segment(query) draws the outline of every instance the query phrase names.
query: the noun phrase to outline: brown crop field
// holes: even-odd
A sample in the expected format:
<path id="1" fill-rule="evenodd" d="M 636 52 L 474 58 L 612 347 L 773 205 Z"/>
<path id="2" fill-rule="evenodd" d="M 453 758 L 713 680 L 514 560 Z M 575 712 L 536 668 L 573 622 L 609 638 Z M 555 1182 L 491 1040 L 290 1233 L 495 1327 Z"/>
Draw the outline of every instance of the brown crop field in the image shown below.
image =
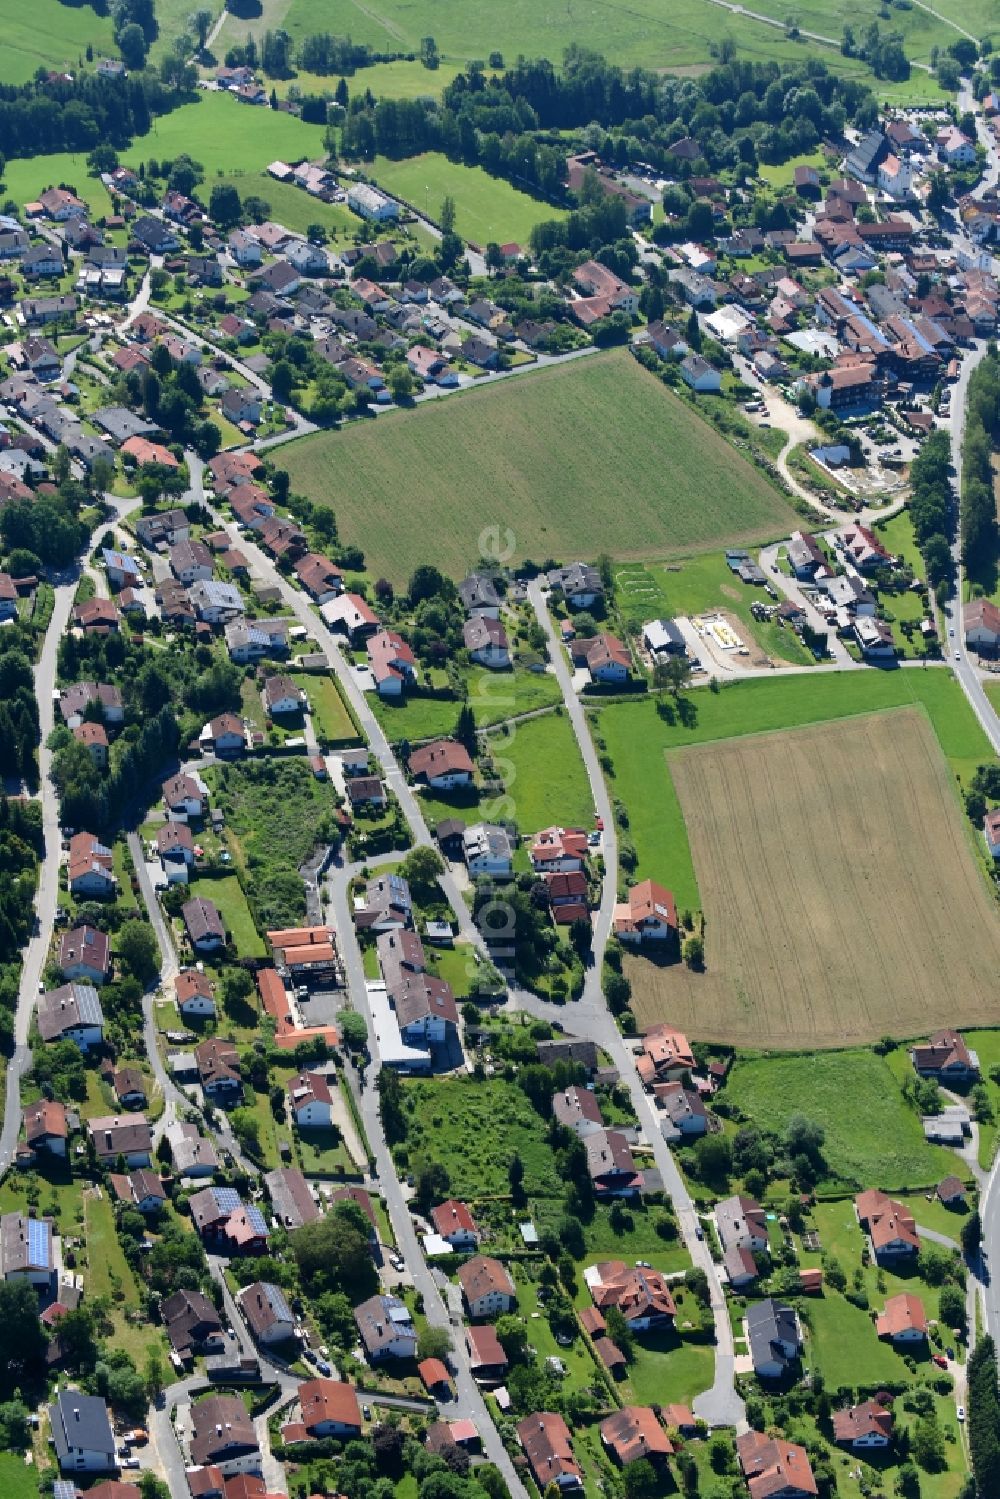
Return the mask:
<path id="1" fill-rule="evenodd" d="M 869 716 L 681 749 L 668 757 L 689 837 L 706 919 L 706 972 L 702 975 L 636 958 L 626 960 L 640 1026 L 667 1018 L 697 1038 L 723 1040 L 745 1047 L 830 1047 L 869 1042 L 884 1034 L 913 1037 L 937 1025 L 995 1025 L 1000 1017 L 995 981 L 1000 961 L 1000 914 L 975 859 L 967 826 L 934 731 L 919 709 L 903 708 Z"/>
<path id="2" fill-rule="evenodd" d="M 341 539 L 364 549 L 368 571 L 404 586 L 417 564 L 429 562 L 460 578 L 480 559 L 480 537 L 490 546 L 511 544 L 511 561 L 552 557 L 593 560 L 604 551 L 625 561 L 785 536 L 798 522 L 772 482 L 695 410 L 639 365 L 626 350 L 617 349 L 512 378 L 298 440 L 281 449 L 281 466 L 288 470 L 293 490 L 334 508 Z"/>

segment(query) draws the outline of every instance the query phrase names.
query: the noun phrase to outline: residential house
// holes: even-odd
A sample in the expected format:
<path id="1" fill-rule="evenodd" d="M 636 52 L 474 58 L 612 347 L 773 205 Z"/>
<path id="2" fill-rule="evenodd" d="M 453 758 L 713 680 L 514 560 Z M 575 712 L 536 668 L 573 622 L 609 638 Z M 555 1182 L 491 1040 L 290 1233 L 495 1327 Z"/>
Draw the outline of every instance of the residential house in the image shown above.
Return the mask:
<path id="1" fill-rule="evenodd" d="M 606 1126 L 594 1091 L 580 1085 L 573 1085 L 554 1094 L 552 1098 L 552 1113 L 557 1122 L 581 1138 L 603 1130 Z"/>
<path id="2" fill-rule="evenodd" d="M 469 785 L 474 773 L 474 767 L 467 750 L 455 740 L 441 739 L 420 747 L 410 755 L 408 763 L 409 770 L 415 780 L 422 781 L 434 789 L 447 790 Z"/>
<path id="3" fill-rule="evenodd" d="M 947 1208 L 952 1209 L 959 1208 L 964 1209 L 967 1199 L 967 1189 L 964 1183 L 955 1175 L 948 1175 L 939 1182 L 935 1190 L 935 1194 L 939 1202 Z"/>
<path id="4" fill-rule="evenodd" d="M 551 591 L 562 594 L 571 608 L 590 610 L 598 601 L 603 599 L 604 589 L 599 570 L 591 565 L 579 562 L 547 572 L 547 581 Z"/>
<path id="5" fill-rule="evenodd" d="M 71 984 L 78 982 L 84 985 L 100 985 L 106 981 L 111 972 L 110 943 L 107 934 L 88 924 L 83 924 L 64 934 L 60 939 L 59 952 L 59 967 L 64 978 Z"/>
<path id="6" fill-rule="evenodd" d="M 710 364 L 700 354 L 690 354 L 680 362 L 680 373 L 686 384 L 697 393 L 718 393 L 721 389 L 721 373 Z"/>
<path id="7" fill-rule="evenodd" d="M 195 859 L 193 835 L 187 824 L 167 819 L 157 830 L 155 842 L 162 869 L 169 884 L 187 883 L 191 866 Z"/>
<path id="8" fill-rule="evenodd" d="M 345 633 L 354 647 L 381 628 L 378 617 L 362 597 L 355 594 L 343 594 L 321 605 L 321 614 L 329 629 Z"/>
<path id="9" fill-rule="evenodd" d="M 399 698 L 403 693 L 405 687 L 416 680 L 416 659 L 411 648 L 397 632 L 381 629 L 367 640 L 366 646 L 370 670 L 379 696 L 383 698 Z"/>
<path id="10" fill-rule="evenodd" d="M 169 819 L 182 822 L 201 818 L 204 814 L 207 804 L 207 790 L 203 783 L 192 774 L 182 772 L 165 781 L 161 787 L 166 812 Z"/>
<path id="11" fill-rule="evenodd" d="M 755 1200 L 745 1195 L 737 1194 L 718 1202 L 715 1212 L 716 1222 L 721 1244 L 724 1250 L 732 1246 L 746 1249 L 754 1253 L 761 1253 L 768 1250 L 769 1242 L 765 1212 Z"/>
<path id="12" fill-rule="evenodd" d="M 207 723 L 201 732 L 199 740 L 203 753 L 207 751 L 220 758 L 235 757 L 242 753 L 245 747 L 245 733 L 242 721 L 232 713 L 223 713 Z"/>
<path id="13" fill-rule="evenodd" d="M 266 678 L 261 692 L 261 696 L 265 712 L 269 717 L 279 717 L 302 713 L 306 696 L 289 675 L 277 674 Z"/>
<path id="14" fill-rule="evenodd" d="M 367 183 L 356 182 L 351 185 L 347 194 L 347 203 L 349 208 L 363 218 L 378 222 L 383 222 L 398 218 L 400 210 L 397 202 Z"/>
<path id="15" fill-rule="evenodd" d="M 364 1352 L 369 1363 L 375 1364 L 389 1358 L 411 1360 L 416 1356 L 417 1335 L 408 1307 L 395 1295 L 375 1295 L 354 1309 L 354 1315 Z"/>
<path id="16" fill-rule="evenodd" d="M 653 1084 L 653 1093 L 658 1107 L 665 1117 L 661 1127 L 665 1138 L 674 1137 L 692 1138 L 705 1134 L 708 1126 L 708 1115 L 700 1094 L 686 1087 L 679 1081 Z"/>
<path id="17" fill-rule="evenodd" d="M 469 1315 L 475 1319 L 490 1318 L 512 1310 L 515 1306 L 517 1299 L 514 1281 L 505 1266 L 497 1259 L 477 1254 L 461 1265 L 457 1273 Z"/>
<path id="18" fill-rule="evenodd" d="M 239 1054 L 235 1045 L 232 1041 L 218 1037 L 210 1037 L 199 1044 L 195 1049 L 194 1055 L 200 1081 L 204 1094 L 214 1103 L 226 1106 L 242 1100 L 243 1088 Z"/>
<path id="19" fill-rule="evenodd" d="M 270 1346 L 287 1342 L 294 1336 L 295 1319 L 282 1290 L 273 1284 L 264 1282 L 256 1282 L 242 1290 L 237 1297 L 239 1306 L 256 1342 L 265 1346 Z"/>
<path id="20" fill-rule="evenodd" d="M 655 1468 L 664 1466 L 667 1458 L 674 1452 L 674 1447 L 652 1407 L 628 1405 L 616 1411 L 601 1422 L 600 1433 L 602 1444 L 620 1466 L 624 1467 L 640 1459 L 647 1459 Z"/>
<path id="21" fill-rule="evenodd" d="M 239 590 L 234 584 L 211 579 L 197 582 L 189 588 L 189 598 L 198 619 L 211 625 L 224 624 L 244 614 L 244 603 Z"/>
<path id="22" fill-rule="evenodd" d="M 0 1215 L 0 1275 L 5 1282 L 25 1282 L 42 1291 L 50 1289 L 56 1269 L 54 1248 L 53 1221 L 48 1218 L 30 1217 L 18 1210 Z"/>
<path id="23" fill-rule="evenodd" d="M 214 567 L 212 555 L 209 549 L 203 542 L 184 539 L 170 547 L 168 553 L 169 564 L 174 575 L 186 587 L 198 581 L 208 581 L 213 577 Z"/>
<path id="24" fill-rule="evenodd" d="M 49 1408 L 49 1424 L 55 1454 L 60 1470 L 64 1473 L 116 1472 L 118 1466 L 115 1440 L 106 1403 L 101 1397 L 84 1394 L 77 1389 L 59 1391 L 54 1403 Z"/>
<path id="25" fill-rule="evenodd" d="M 465 1327 L 465 1343 L 469 1358 L 470 1371 L 477 1383 L 496 1383 L 504 1378 L 508 1367 L 508 1359 L 492 1325 L 486 1324 Z"/>
<path id="26" fill-rule="evenodd" d="M 379 874 L 369 880 L 361 904 L 354 907 L 354 922 L 357 927 L 376 932 L 397 931 L 401 928 L 411 926 L 413 919 L 413 904 L 410 898 L 410 887 L 401 874 Z"/>
<path id="27" fill-rule="evenodd" d="M 647 879 L 630 888 L 626 902 L 615 905 L 613 913 L 613 932 L 620 940 L 641 945 L 648 942 L 676 943 L 678 939 L 678 925 L 675 900 L 671 892 L 654 881 Z"/>
<path id="28" fill-rule="evenodd" d="M 72 730 L 74 739 L 87 749 L 96 768 L 101 771 L 107 769 L 109 752 L 109 742 L 106 730 L 102 724 L 88 722 L 79 725 Z"/>
<path id="29" fill-rule="evenodd" d="M 163 1299 L 160 1304 L 161 1319 L 172 1348 L 181 1358 L 190 1359 L 196 1352 L 209 1353 L 222 1352 L 225 1342 L 221 1320 L 211 1300 L 202 1292 L 183 1289 Z"/>
<path id="30" fill-rule="evenodd" d="M 206 1140 L 196 1124 L 177 1123 L 168 1124 L 165 1133 L 170 1145 L 170 1152 L 173 1157 L 175 1171 L 181 1179 L 211 1176 L 219 1169 L 219 1160 L 211 1140 Z"/>
<path id="31" fill-rule="evenodd" d="M 194 1194 L 189 1201 L 192 1222 L 206 1244 L 225 1254 L 261 1254 L 266 1248 L 270 1234 L 261 1211 L 255 1204 L 244 1204 L 234 1188 L 209 1186 Z"/>
<path id="32" fill-rule="evenodd" d="M 454 1199 L 450 1199 L 431 1210 L 430 1216 L 435 1232 L 457 1252 L 476 1250 L 479 1243 L 479 1232 L 470 1212 L 465 1204 Z"/>
<path id="33" fill-rule="evenodd" d="M 560 1492 L 573 1491 L 583 1488 L 583 1473 L 574 1455 L 569 1428 L 561 1415 L 553 1412 L 536 1412 L 519 1421 L 516 1428 L 518 1439 L 539 1492 L 544 1494 L 553 1483 Z"/>
<path id="34" fill-rule="evenodd" d="M 474 573 L 464 579 L 458 589 L 460 600 L 467 614 L 473 617 L 487 617 L 495 620 L 499 618 L 500 597 L 494 580 L 486 574 Z"/>
<path id="35" fill-rule="evenodd" d="M 110 1084 L 120 1106 L 127 1109 L 143 1108 L 147 1101 L 145 1080 L 137 1068 L 128 1066 L 110 1070 Z"/>
<path id="36" fill-rule="evenodd" d="M 183 905 L 181 913 L 188 939 L 195 952 L 208 953 L 219 951 L 225 946 L 226 938 L 224 923 L 216 905 L 203 897 L 194 897 Z"/>
<path id="37" fill-rule="evenodd" d="M 37 1153 L 42 1152 L 60 1157 L 66 1157 L 69 1130 L 65 1105 L 55 1100 L 42 1099 L 23 1108 L 23 1118 L 26 1142 L 30 1151 Z"/>
<path id="38" fill-rule="evenodd" d="M 769 1298 L 763 1301 L 751 1304 L 747 1309 L 746 1326 L 754 1372 L 761 1379 L 778 1380 L 788 1373 L 798 1357 L 801 1344 L 801 1339 L 796 1314 L 791 1307 Z"/>
<path id="39" fill-rule="evenodd" d="M 295 1122 L 300 1129 L 330 1129 L 332 1122 L 332 1092 L 327 1078 L 317 1072 L 305 1071 L 289 1079 L 286 1086 L 289 1099 L 289 1107 Z"/>
<path id="40" fill-rule="evenodd" d="M 933 1034 L 927 1043 L 911 1048 L 911 1060 L 917 1073 L 923 1077 L 933 1077 L 946 1086 L 964 1087 L 977 1080 L 980 1074 L 978 1055 L 969 1049 L 963 1038 L 956 1030 L 944 1029 Z"/>
<path id="41" fill-rule="evenodd" d="M 507 632 L 501 621 L 484 614 L 476 614 L 465 621 L 463 628 L 463 643 L 473 662 L 494 670 L 508 669 L 511 663 Z"/>
<path id="42" fill-rule="evenodd" d="M 759 1271 L 754 1257 L 749 1249 L 732 1244 L 723 1253 L 723 1264 L 730 1287 L 735 1291 L 743 1291 L 757 1279 Z"/>
<path id="43" fill-rule="evenodd" d="M 292 1231 L 321 1217 L 320 1210 L 302 1172 L 296 1168 L 282 1167 L 266 1173 L 264 1180 L 271 1202 L 276 1221 L 287 1231 Z"/>
<path id="44" fill-rule="evenodd" d="M 36 1020 L 41 1038 L 46 1042 L 72 1040 L 85 1055 L 93 1046 L 100 1046 L 103 1041 L 104 1018 L 96 988 L 90 983 L 74 981 L 45 992 L 39 997 L 36 1012 Z"/>
<path id="45" fill-rule="evenodd" d="M 463 851 L 464 859 L 471 877 L 508 877 L 512 874 L 513 850 L 511 839 L 504 827 L 479 823 L 466 828 L 463 838 Z"/>
<path id="46" fill-rule="evenodd" d="M 617 1260 L 596 1263 L 585 1271 L 585 1278 L 596 1307 L 604 1314 L 610 1306 L 618 1307 L 631 1331 L 638 1332 L 672 1328 L 676 1315 L 676 1306 L 666 1279 L 661 1272 L 639 1265 L 631 1266 Z"/>
<path id="47" fill-rule="evenodd" d="M 738 1460 L 750 1494 L 750 1499 L 814 1499 L 818 1492 L 818 1486 L 805 1448 L 779 1437 L 770 1437 L 756 1430 L 750 1430 L 737 1437 L 736 1443 Z"/>
<path id="48" fill-rule="evenodd" d="M 876 1263 L 890 1266 L 919 1253 L 920 1242 L 913 1217 L 908 1208 L 877 1189 L 870 1189 L 855 1196 L 855 1207 L 861 1227 L 869 1234 Z"/>
<path id="49" fill-rule="evenodd" d="M 241 1395 L 224 1393 L 211 1395 L 207 1398 L 193 1403 L 190 1408 L 191 1430 L 189 1449 L 192 1463 L 198 1466 L 215 1465 L 226 1478 L 241 1474 L 261 1474 L 262 1461 L 253 1422 Z"/>
<path id="50" fill-rule="evenodd" d="M 637 1170 L 627 1138 L 621 1130 L 605 1129 L 593 1132 L 584 1138 L 588 1170 L 597 1198 L 633 1198 L 640 1195 L 643 1183 L 642 1173 Z"/>
<path id="51" fill-rule="evenodd" d="M 343 591 L 343 575 L 341 569 L 320 554 L 308 553 L 294 564 L 294 570 L 301 584 L 314 600 L 321 605 L 338 596 Z"/>
<path id="52" fill-rule="evenodd" d="M 966 632 L 966 646 L 973 646 L 982 655 L 993 655 L 1000 646 L 1000 609 L 987 598 L 973 598 L 963 605 L 963 627 Z"/>
<path id="53" fill-rule="evenodd" d="M 146 1169 L 123 1175 L 115 1173 L 110 1173 L 110 1183 L 117 1199 L 121 1203 L 136 1210 L 147 1217 L 153 1217 L 162 1211 L 167 1201 L 167 1195 L 161 1180 L 154 1170 Z"/>
<path id="54" fill-rule="evenodd" d="M 323 1378 L 308 1380 L 299 1385 L 298 1394 L 302 1423 L 309 1438 L 343 1437 L 347 1438 L 360 1436 L 362 1424 L 357 1394 L 353 1387 L 343 1381 Z"/>
<path id="55" fill-rule="evenodd" d="M 907 1291 L 887 1298 L 884 1309 L 875 1319 L 878 1337 L 889 1340 L 895 1345 L 911 1345 L 924 1342 L 927 1338 L 928 1328 L 927 1317 L 922 1302 L 918 1296 Z"/>
<path id="56" fill-rule="evenodd" d="M 570 652 L 575 666 L 588 668 L 593 681 L 605 683 L 620 683 L 626 681 L 631 673 L 632 661 L 628 648 L 615 636 L 607 632 L 602 632 L 591 638 L 576 638 L 571 645 Z"/>
<path id="57" fill-rule="evenodd" d="M 538 832 L 529 852 L 533 868 L 541 873 L 565 872 L 584 869 L 588 853 L 587 835 L 583 830 L 551 827 Z"/>
<path id="58" fill-rule="evenodd" d="M 93 1117 L 87 1121 L 87 1130 L 99 1161 L 106 1166 L 114 1166 L 120 1155 L 129 1169 L 151 1166 L 152 1132 L 143 1114 L 131 1114 L 127 1116 L 107 1116 Z"/>
<path id="59" fill-rule="evenodd" d="M 887 1405 L 876 1399 L 870 1399 L 862 1403 L 832 1412 L 833 1439 L 838 1445 L 850 1447 L 852 1451 L 884 1450 L 891 1445 L 893 1433 L 893 1415 Z"/>

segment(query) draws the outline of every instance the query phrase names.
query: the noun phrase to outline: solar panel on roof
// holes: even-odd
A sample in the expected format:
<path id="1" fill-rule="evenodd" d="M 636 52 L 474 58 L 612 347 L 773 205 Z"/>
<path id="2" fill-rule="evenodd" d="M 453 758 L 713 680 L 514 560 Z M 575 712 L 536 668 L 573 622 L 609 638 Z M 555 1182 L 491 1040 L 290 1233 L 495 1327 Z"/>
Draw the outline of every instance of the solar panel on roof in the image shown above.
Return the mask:
<path id="1" fill-rule="evenodd" d="M 253 1204 L 246 1206 L 246 1215 L 248 1223 L 254 1232 L 268 1237 L 268 1231 L 264 1217 L 259 1207 Z"/>
<path id="2" fill-rule="evenodd" d="M 240 1206 L 240 1199 L 239 1194 L 234 1188 L 226 1187 L 214 1187 L 213 1191 L 217 1208 L 220 1212 L 231 1213 L 237 1211 Z"/>
<path id="3" fill-rule="evenodd" d="M 51 1243 L 47 1225 L 44 1221 L 36 1219 L 29 1219 L 27 1224 L 28 1232 L 28 1244 L 29 1258 L 32 1265 L 46 1267 L 50 1266 Z"/>

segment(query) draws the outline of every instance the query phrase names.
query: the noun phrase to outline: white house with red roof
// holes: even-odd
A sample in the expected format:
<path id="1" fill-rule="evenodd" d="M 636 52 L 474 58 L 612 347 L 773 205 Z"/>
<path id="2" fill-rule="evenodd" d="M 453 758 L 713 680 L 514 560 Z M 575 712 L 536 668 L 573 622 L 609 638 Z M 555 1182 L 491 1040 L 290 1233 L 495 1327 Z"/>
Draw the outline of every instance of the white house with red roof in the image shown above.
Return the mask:
<path id="1" fill-rule="evenodd" d="M 671 892 L 654 881 L 647 879 L 632 887 L 625 902 L 615 905 L 613 913 L 613 933 L 621 940 L 632 943 L 676 941 L 678 926 L 675 900 Z"/>

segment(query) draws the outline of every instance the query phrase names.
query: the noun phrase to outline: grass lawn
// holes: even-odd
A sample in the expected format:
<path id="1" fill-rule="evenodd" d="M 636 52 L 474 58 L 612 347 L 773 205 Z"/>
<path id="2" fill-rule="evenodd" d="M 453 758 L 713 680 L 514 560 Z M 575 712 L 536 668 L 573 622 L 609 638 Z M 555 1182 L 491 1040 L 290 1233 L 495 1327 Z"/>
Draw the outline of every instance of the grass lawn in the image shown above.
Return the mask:
<path id="1" fill-rule="evenodd" d="M 729 37 L 735 42 L 740 59 L 748 62 L 789 61 L 816 54 L 816 44 L 788 39 L 781 27 L 769 27 L 742 15 L 708 13 L 701 0 L 672 0 L 668 7 L 656 0 L 613 0 L 570 12 L 539 5 L 533 0 L 508 0 L 500 7 L 492 0 L 468 0 L 460 7 L 437 8 L 430 0 L 344 0 L 338 8 L 336 31 L 382 51 L 417 51 L 422 36 L 434 35 L 443 59 L 486 60 L 493 50 L 500 50 L 509 65 L 519 56 L 546 57 L 558 66 L 570 40 L 622 64 L 667 69 L 711 63 L 712 46 Z M 296 42 L 308 34 L 328 29 L 332 20 L 324 0 L 272 0 L 260 18 L 249 23 L 234 15 L 228 16 L 216 50 L 220 55 L 250 30 L 259 35 L 268 26 L 285 26 Z M 842 27 L 828 14 L 816 32 L 839 38 Z M 841 59 L 836 48 L 819 48 L 819 55 L 835 66 Z M 368 70 L 359 71 L 351 81 L 352 91 L 364 88 Z"/>
<path id="2" fill-rule="evenodd" d="M 411 1164 L 424 1153 L 443 1163 L 450 1175 L 450 1192 L 458 1198 L 469 1200 L 509 1193 L 508 1164 L 516 1151 L 524 1164 L 524 1189 L 529 1196 L 561 1195 L 563 1184 L 556 1174 L 553 1152 L 545 1140 L 545 1125 L 522 1092 L 502 1079 L 483 1080 L 435 1078 L 404 1082 L 404 1102 L 408 1123 L 407 1145 Z"/>
<path id="3" fill-rule="evenodd" d="M 551 825 L 591 827 L 593 819 L 593 800 L 588 779 L 569 719 L 562 711 L 527 720 L 489 738 L 488 747 L 495 765 L 505 784 L 509 810 L 504 813 L 515 820 L 522 834 L 531 834 Z"/>
<path id="4" fill-rule="evenodd" d="M 323 126 L 306 124 L 292 115 L 238 104 L 230 95 L 203 91 L 198 98 L 155 120 L 150 134 L 137 139 L 122 155 L 122 162 L 135 167 L 151 158 L 160 161 L 186 151 L 202 165 L 205 175 L 203 193 L 208 196 L 215 177 L 261 172 L 271 160 L 323 156 Z"/>
<path id="5" fill-rule="evenodd" d="M 635 1358 L 628 1371 L 628 1381 L 635 1404 L 690 1404 L 694 1397 L 712 1385 L 714 1376 L 714 1346 L 706 1342 L 687 1341 L 672 1333 L 640 1334 L 635 1341 Z"/>
<path id="6" fill-rule="evenodd" d="M 429 152 L 398 161 L 379 156 L 365 168 L 368 174 L 383 188 L 435 220 L 446 195 L 454 197 L 456 213 L 455 230 L 463 238 L 484 247 L 491 241 L 528 244 L 533 227 L 540 222 L 564 217 L 566 210 L 535 198 L 481 168 L 454 162 L 440 152 Z"/>
<path id="7" fill-rule="evenodd" d="M 994 1030 L 968 1031 L 968 1043 L 979 1055 L 982 1079 L 988 1090 L 996 1119 L 1000 1119 L 1000 1088 L 991 1075 L 993 1067 L 1000 1067 L 1000 1031 Z M 980 1139 L 979 1160 L 982 1167 L 987 1170 L 992 1162 L 998 1135 L 998 1124 L 994 1122 L 979 1125 Z"/>
<path id="8" fill-rule="evenodd" d="M 857 1387 L 876 1388 L 881 1381 L 897 1381 L 908 1376 L 902 1356 L 894 1352 L 890 1344 L 878 1340 L 870 1314 L 833 1292 L 822 1296 L 809 1298 L 805 1310 L 811 1324 L 805 1346 L 806 1362 L 822 1371 L 827 1389 L 833 1391 L 841 1387 Z"/>
<path id="9" fill-rule="evenodd" d="M 472 708 L 478 728 L 486 728 L 523 714 L 556 704 L 562 699 L 554 673 L 519 670 L 500 672 L 473 669 L 464 674 L 468 689 L 468 703 Z M 368 701 L 391 742 L 404 738 L 414 741 L 451 733 L 463 704 L 458 698 L 441 699 L 410 696 L 399 703 L 388 702 L 373 694 Z"/>
<path id="10" fill-rule="evenodd" d="M 7 161 L 2 174 L 3 197 L 12 197 L 19 205 L 35 199 L 48 187 L 64 183 L 70 185 L 79 197 L 87 201 L 95 218 L 111 212 L 111 199 L 99 178 L 87 176 L 86 152 L 73 153 L 63 152 Z M 69 14 L 74 14 L 54 0 L 54 8 Z"/>
<path id="11" fill-rule="evenodd" d="M 513 561 L 564 555 L 591 559 L 608 549 L 622 559 L 669 555 L 726 542 L 762 540 L 788 533 L 796 524 L 794 514 L 768 480 L 696 413 L 635 362 L 626 350 L 614 350 L 518 377 L 407 412 L 396 412 L 287 444 L 282 456 L 294 489 L 322 504 L 330 499 L 329 475 L 338 472 L 337 519 L 342 540 L 364 547 L 369 571 L 403 585 L 427 551 L 424 494 L 435 494 L 435 560 L 442 569 L 459 578 L 477 561 L 485 515 L 475 474 L 490 473 L 493 511 L 513 533 Z"/>
<path id="12" fill-rule="evenodd" d="M 557 1344 L 549 1322 L 537 1300 L 537 1288 L 534 1282 L 525 1278 L 526 1266 L 520 1266 L 514 1278 L 518 1295 L 518 1311 L 527 1324 L 528 1343 L 535 1349 L 539 1362 L 551 1357 L 559 1357 L 566 1366 L 566 1376 L 563 1385 L 569 1389 L 582 1389 L 599 1382 L 594 1361 L 582 1336 L 577 1336 L 571 1346 L 563 1347 Z"/>
<path id="13" fill-rule="evenodd" d="M 308 696 L 315 730 L 318 738 L 338 745 L 360 743 L 357 727 L 333 677 L 306 672 L 292 672 L 292 679 Z"/>
<path id="14" fill-rule="evenodd" d="M 95 60 L 101 56 L 118 57 L 118 50 L 114 43 L 110 14 L 105 10 L 100 14 L 88 4 L 71 5 L 55 0 L 41 0 L 27 9 L 16 0 L 0 0 L 0 27 L 3 37 L 3 47 L 0 53 L 0 80 L 5 84 L 22 84 L 30 80 L 39 66 L 56 70 L 77 71 L 88 43 L 93 44 Z"/>
<path id="15" fill-rule="evenodd" d="M 861 1049 L 805 1055 L 738 1058 L 723 1094 L 761 1127 L 782 1133 L 793 1115 L 800 1112 L 821 1125 L 825 1132 L 824 1153 L 831 1175 L 856 1190 L 876 1185 L 885 1190 L 931 1186 L 950 1173 L 962 1174 L 962 1164 L 952 1151 L 925 1142 L 918 1114 L 905 1103 L 890 1066 L 873 1052 Z"/>
<path id="16" fill-rule="evenodd" d="M 293 232 L 305 234 L 311 225 L 321 224 L 333 240 L 350 240 L 361 221 L 342 204 L 326 204 L 290 183 L 280 183 L 263 171 L 249 168 L 239 172 L 228 172 L 221 181 L 236 188 L 242 200 L 251 195 L 260 197 L 270 204 L 272 218 Z"/>
<path id="17" fill-rule="evenodd" d="M 38 1468 L 33 1464 L 25 1464 L 23 1457 L 11 1452 L 1 1452 L 0 1457 L 0 1487 L 7 1499 L 38 1499 Z"/>
<path id="18" fill-rule="evenodd" d="M 813 167 L 820 171 L 828 166 L 827 158 L 822 150 L 818 149 L 810 153 L 800 156 L 796 155 L 786 162 L 772 165 L 760 164 L 759 173 L 762 180 L 776 189 L 786 190 L 792 187 L 795 168 L 800 165 Z"/>
<path id="19" fill-rule="evenodd" d="M 135 1305 L 139 1298 L 133 1275 L 126 1261 L 116 1232 L 113 1207 L 104 1189 L 99 1199 L 92 1194 L 85 1197 L 86 1235 L 86 1248 L 88 1263 L 88 1289 L 91 1296 L 113 1295 L 117 1286 L 124 1290 L 126 1303 Z"/>
<path id="20" fill-rule="evenodd" d="M 911 703 L 920 704 L 927 713 L 952 771 L 962 781 L 968 780 L 977 765 L 992 758 L 989 744 L 950 672 L 936 669 L 923 671 L 827 673 L 724 685 L 718 693 L 700 689 L 687 694 L 694 711 L 688 723 L 660 718 L 653 699 L 610 705 L 600 711 L 596 724 L 613 762 L 613 793 L 629 808 L 629 835 L 638 855 L 637 878 L 658 878 L 672 888 L 680 905 L 698 906 L 699 895 L 682 815 L 665 753 L 680 747 L 824 722 Z"/>
<path id="21" fill-rule="evenodd" d="M 235 875 L 229 875 L 219 878 L 193 880 L 189 887 L 190 897 L 200 896 L 213 901 L 220 911 L 227 931 L 240 957 L 266 957 L 266 946 L 256 928 L 240 884 Z"/>

